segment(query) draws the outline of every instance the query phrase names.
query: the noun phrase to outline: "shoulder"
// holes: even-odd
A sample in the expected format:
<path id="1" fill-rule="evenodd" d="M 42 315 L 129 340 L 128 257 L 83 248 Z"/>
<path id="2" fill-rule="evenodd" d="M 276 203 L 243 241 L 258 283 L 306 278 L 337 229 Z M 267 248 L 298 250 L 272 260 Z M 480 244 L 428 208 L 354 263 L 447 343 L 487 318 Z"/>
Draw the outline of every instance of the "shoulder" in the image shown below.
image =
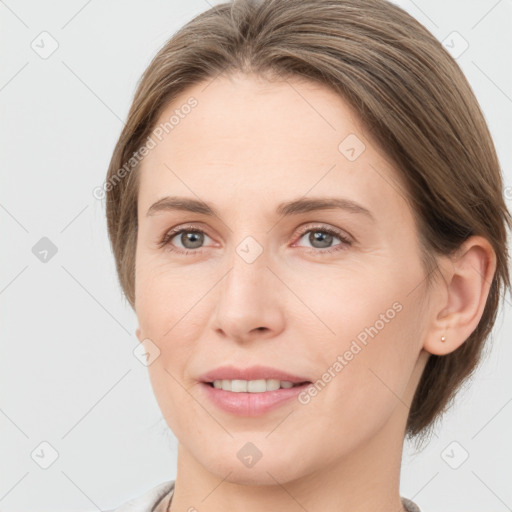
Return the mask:
<path id="1" fill-rule="evenodd" d="M 411 500 L 401 496 L 401 500 L 403 505 L 407 512 L 421 512 L 421 511 L 417 504 L 416 504 L 412 501 Z"/>
<path id="2" fill-rule="evenodd" d="M 175 480 L 171 480 L 157 485 L 139 496 L 131 499 L 127 501 L 117 508 L 106 512 L 160 512 L 161 509 L 156 507 L 161 503 L 163 504 L 164 497 L 170 497 L 174 488 Z M 401 499 L 402 503 L 408 512 L 421 512 L 420 508 L 412 501 L 402 496 Z M 161 512 L 164 512 L 164 508 L 162 508 Z"/>
<path id="3" fill-rule="evenodd" d="M 160 512 L 160 508 L 157 508 L 158 504 L 162 502 L 167 495 L 168 497 L 173 490 L 175 481 L 171 480 L 166 482 L 161 483 L 147 491 L 143 494 L 137 497 L 132 498 L 124 503 L 119 507 L 115 509 L 105 512 Z"/>

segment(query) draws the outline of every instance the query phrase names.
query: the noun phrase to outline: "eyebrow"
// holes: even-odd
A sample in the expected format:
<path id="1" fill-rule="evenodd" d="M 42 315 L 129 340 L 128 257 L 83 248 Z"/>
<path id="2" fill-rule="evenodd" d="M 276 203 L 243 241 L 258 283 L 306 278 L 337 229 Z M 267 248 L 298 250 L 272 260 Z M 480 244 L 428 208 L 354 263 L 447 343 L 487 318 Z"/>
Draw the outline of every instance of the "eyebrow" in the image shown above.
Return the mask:
<path id="1" fill-rule="evenodd" d="M 276 213 L 281 216 L 288 216 L 297 215 L 314 211 L 332 209 L 340 209 L 352 213 L 362 214 L 375 222 L 375 217 L 367 208 L 352 200 L 345 198 L 332 198 L 302 198 L 281 203 L 276 209 Z M 219 217 L 218 213 L 215 208 L 204 202 L 191 198 L 172 196 L 166 196 L 151 205 L 145 216 L 151 216 L 159 212 L 168 211 L 183 211 Z"/>

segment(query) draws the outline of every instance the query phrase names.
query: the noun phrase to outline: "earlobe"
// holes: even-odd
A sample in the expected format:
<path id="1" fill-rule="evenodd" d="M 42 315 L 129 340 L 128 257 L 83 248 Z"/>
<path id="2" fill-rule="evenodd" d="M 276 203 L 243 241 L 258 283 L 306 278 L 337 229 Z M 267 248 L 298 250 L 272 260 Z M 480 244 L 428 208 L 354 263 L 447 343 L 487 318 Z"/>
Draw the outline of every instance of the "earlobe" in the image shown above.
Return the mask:
<path id="1" fill-rule="evenodd" d="M 142 342 L 141 330 L 140 327 L 137 327 L 136 331 L 136 335 L 140 343 L 141 342 Z"/>
<path id="2" fill-rule="evenodd" d="M 464 242 L 451 260 L 450 268 L 443 273 L 444 281 L 438 285 L 444 288 L 441 294 L 442 298 L 432 311 L 433 318 L 424 343 L 425 350 L 432 354 L 445 355 L 452 352 L 465 342 L 478 325 L 483 313 L 496 268 L 496 255 L 491 245 L 484 237 L 474 236 Z"/>

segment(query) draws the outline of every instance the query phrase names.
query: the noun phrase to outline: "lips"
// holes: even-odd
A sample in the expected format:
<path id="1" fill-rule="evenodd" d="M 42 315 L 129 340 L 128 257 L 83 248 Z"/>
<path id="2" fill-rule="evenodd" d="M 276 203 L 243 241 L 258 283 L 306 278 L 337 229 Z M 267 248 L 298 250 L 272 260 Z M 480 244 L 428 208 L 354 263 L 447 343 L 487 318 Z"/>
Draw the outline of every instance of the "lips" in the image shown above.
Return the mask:
<path id="1" fill-rule="evenodd" d="M 222 366 L 207 372 L 199 377 L 198 380 L 205 383 L 211 383 L 216 380 L 235 380 L 235 379 L 251 381 L 251 380 L 272 379 L 291 382 L 295 384 L 304 383 L 309 383 L 312 381 L 304 376 L 295 375 L 282 370 L 266 366 L 259 365 L 246 368 L 237 368 L 233 366 Z"/>
<path id="2" fill-rule="evenodd" d="M 260 417 L 278 408 L 282 408 L 293 403 L 297 398 L 312 382 L 305 377 L 291 374 L 274 368 L 259 366 L 243 369 L 231 367 L 221 367 L 201 375 L 202 380 L 199 384 L 199 393 L 214 406 L 231 416 L 248 417 Z M 223 387 L 219 388 L 217 383 L 227 381 L 237 381 L 237 390 L 230 390 Z M 255 381 L 261 389 L 261 381 L 267 380 L 267 390 L 255 389 L 249 390 L 249 385 Z M 269 382 L 273 382 L 274 387 L 277 381 L 281 381 L 281 387 L 268 389 Z M 247 391 L 242 390 L 239 381 L 247 381 Z M 212 385 L 212 381 L 216 381 L 217 386 Z M 291 383 L 283 387 L 284 382 Z"/>

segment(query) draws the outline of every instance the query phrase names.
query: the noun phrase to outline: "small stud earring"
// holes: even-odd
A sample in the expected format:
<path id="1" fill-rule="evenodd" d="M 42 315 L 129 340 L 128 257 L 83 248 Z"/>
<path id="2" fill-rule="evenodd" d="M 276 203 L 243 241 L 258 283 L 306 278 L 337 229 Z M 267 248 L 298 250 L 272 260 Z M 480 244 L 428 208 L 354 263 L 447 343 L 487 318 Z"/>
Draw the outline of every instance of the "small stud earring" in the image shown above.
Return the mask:
<path id="1" fill-rule="evenodd" d="M 441 341 L 443 342 L 447 341 L 446 340 L 445 336 L 441 336 Z"/>

